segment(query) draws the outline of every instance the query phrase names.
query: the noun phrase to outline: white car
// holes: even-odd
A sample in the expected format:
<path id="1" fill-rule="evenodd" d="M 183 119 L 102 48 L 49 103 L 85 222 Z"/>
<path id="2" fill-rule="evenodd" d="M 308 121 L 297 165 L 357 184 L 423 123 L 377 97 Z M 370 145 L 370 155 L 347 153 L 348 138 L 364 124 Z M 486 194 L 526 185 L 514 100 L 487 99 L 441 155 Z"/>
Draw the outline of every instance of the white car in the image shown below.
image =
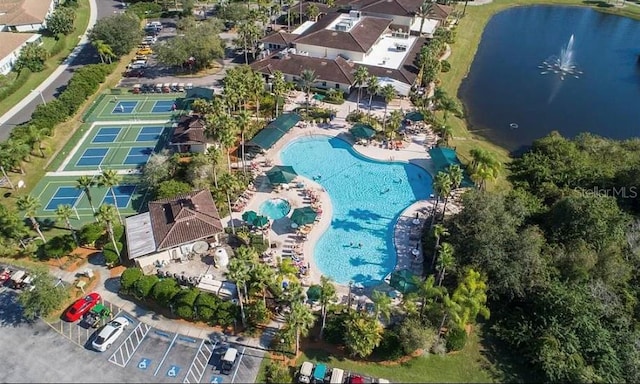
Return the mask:
<path id="1" fill-rule="evenodd" d="M 104 326 L 104 327 L 98 334 L 92 344 L 93 348 L 98 351 L 103 352 L 109 348 L 117 339 L 123 332 L 129 324 L 129 321 L 124 317 L 117 317 Z"/>

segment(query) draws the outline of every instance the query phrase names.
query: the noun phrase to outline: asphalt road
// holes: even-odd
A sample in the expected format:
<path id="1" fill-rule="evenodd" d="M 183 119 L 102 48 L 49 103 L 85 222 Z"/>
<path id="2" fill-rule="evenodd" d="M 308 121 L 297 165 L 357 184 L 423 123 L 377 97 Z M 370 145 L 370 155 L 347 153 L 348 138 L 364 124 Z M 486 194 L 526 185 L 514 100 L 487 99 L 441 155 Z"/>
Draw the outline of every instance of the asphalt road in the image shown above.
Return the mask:
<path id="1" fill-rule="evenodd" d="M 89 44 L 85 45 L 69 67 L 42 92 L 42 97 L 46 100 L 52 100 L 64 90 L 73 73 L 76 68 L 89 64 L 98 63 L 99 59 L 94 47 Z M 38 97 L 31 102 L 0 127 L 0 140 L 6 139 L 14 127 L 29 120 L 37 105 L 42 104 L 42 98 Z M 110 0 L 97 0 L 97 19 L 108 17 L 121 10 L 120 5 L 120 1 Z"/>

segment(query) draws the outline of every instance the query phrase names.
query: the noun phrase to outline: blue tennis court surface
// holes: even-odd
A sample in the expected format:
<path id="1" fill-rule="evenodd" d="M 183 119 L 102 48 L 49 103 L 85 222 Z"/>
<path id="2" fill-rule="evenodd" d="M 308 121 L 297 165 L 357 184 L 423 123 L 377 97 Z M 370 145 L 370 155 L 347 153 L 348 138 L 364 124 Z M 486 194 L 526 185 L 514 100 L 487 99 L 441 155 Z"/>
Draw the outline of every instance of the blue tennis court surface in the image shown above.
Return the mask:
<path id="1" fill-rule="evenodd" d="M 56 192 L 45 207 L 45 210 L 55 210 L 60 205 L 69 205 L 73 207 L 80 196 L 82 191 L 74 187 L 59 187 Z"/>
<path id="2" fill-rule="evenodd" d="M 143 127 L 138 135 L 136 139 L 137 142 L 154 141 L 158 140 L 164 129 L 165 128 L 161 126 L 153 127 Z"/>
<path id="3" fill-rule="evenodd" d="M 173 108 L 172 108 L 175 103 L 175 101 L 171 100 L 159 100 L 161 101 L 156 101 L 152 109 L 152 113 L 164 113 L 172 111 Z"/>
<path id="4" fill-rule="evenodd" d="M 86 149 L 78 161 L 77 160 L 76 166 L 95 166 L 100 165 L 105 157 L 109 150 L 108 148 L 90 148 Z"/>
<path id="5" fill-rule="evenodd" d="M 114 192 L 118 208 L 123 208 L 128 206 L 132 196 L 136 190 L 136 186 L 132 185 L 123 185 L 110 188 L 103 200 L 103 204 L 115 205 L 112 191 Z"/>
<path id="6" fill-rule="evenodd" d="M 112 113 L 132 113 L 136 106 L 138 102 L 139 101 L 119 101 L 112 111 Z"/>
<path id="7" fill-rule="evenodd" d="M 126 165 L 142 165 L 146 164 L 149 158 L 153 151 L 153 148 L 145 147 L 134 147 L 130 148 L 129 152 L 126 157 L 123 164 Z"/>
<path id="8" fill-rule="evenodd" d="M 115 142 L 117 137 L 121 130 L 121 128 L 115 127 L 104 127 L 99 129 L 98 133 L 95 136 L 92 141 L 92 143 L 110 143 Z"/>

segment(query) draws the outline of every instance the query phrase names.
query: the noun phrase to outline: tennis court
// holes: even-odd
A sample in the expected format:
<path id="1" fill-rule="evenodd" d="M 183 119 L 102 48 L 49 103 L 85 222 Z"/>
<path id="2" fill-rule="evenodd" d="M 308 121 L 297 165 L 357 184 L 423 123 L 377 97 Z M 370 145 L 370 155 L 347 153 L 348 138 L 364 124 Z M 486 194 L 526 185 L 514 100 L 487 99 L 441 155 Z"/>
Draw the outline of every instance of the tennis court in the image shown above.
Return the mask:
<path id="1" fill-rule="evenodd" d="M 96 135 L 92 138 L 92 143 L 110 143 L 115 142 L 121 130 L 121 127 L 103 127 L 98 130 Z"/>
<path id="2" fill-rule="evenodd" d="M 113 109 L 111 113 L 114 114 L 129 114 L 133 113 L 134 110 L 138 103 L 138 101 L 133 100 L 135 101 L 118 101 L 116 105 Z"/>
<path id="3" fill-rule="evenodd" d="M 73 207 L 82 193 L 82 191 L 74 187 L 58 187 L 56 191 L 45 206 L 45 210 L 56 210 L 59 205 L 69 205 Z"/>
<path id="4" fill-rule="evenodd" d="M 153 148 L 147 147 L 131 147 L 124 160 L 123 164 L 128 165 L 142 166 L 146 164 L 149 158 L 153 152 Z"/>
<path id="5" fill-rule="evenodd" d="M 79 159 L 75 162 L 76 167 L 90 167 L 94 168 L 101 165 L 107 154 L 109 150 L 108 148 L 87 148 L 82 154 Z"/>
<path id="6" fill-rule="evenodd" d="M 140 131 L 137 136 L 135 142 L 150 142 L 159 140 L 164 130 L 164 126 L 144 126 Z"/>
<path id="7" fill-rule="evenodd" d="M 156 101 L 151 111 L 153 113 L 165 113 L 170 112 L 174 110 L 175 101 L 169 100 L 158 100 L 160 101 Z"/>
<path id="8" fill-rule="evenodd" d="M 128 206 L 132 197 L 136 191 L 136 185 L 121 185 L 109 189 L 101 203 L 106 204 L 115 205 L 119 208 L 124 208 Z M 117 204 L 117 206 L 114 202 L 112 191 L 115 193 L 115 197 Z"/>

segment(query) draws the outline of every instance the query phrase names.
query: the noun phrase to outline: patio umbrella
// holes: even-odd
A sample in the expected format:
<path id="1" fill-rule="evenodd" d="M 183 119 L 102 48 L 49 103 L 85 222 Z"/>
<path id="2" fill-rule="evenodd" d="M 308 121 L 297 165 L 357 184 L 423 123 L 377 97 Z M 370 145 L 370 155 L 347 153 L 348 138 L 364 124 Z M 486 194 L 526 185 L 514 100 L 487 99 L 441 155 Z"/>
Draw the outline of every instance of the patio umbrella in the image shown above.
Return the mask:
<path id="1" fill-rule="evenodd" d="M 406 119 L 414 122 L 421 121 L 425 120 L 424 119 L 424 115 L 421 112 L 417 111 L 412 111 L 414 112 L 407 113 L 405 116 Z"/>
<path id="2" fill-rule="evenodd" d="M 318 285 L 314 285 L 310 286 L 306 293 L 307 297 L 310 302 L 316 302 L 320 299 L 321 295 L 321 287 Z"/>
<path id="3" fill-rule="evenodd" d="M 298 176 L 294 169 L 290 166 L 276 165 L 270 170 L 265 173 L 271 184 L 284 184 L 289 183 Z"/>
<path id="4" fill-rule="evenodd" d="M 260 216 L 255 217 L 255 218 L 253 221 L 253 225 L 257 227 L 263 227 L 268 224 L 268 218 L 265 216 L 260 215 Z"/>
<path id="5" fill-rule="evenodd" d="M 418 290 L 417 281 L 417 276 L 407 269 L 391 272 L 390 282 L 389 285 L 404 294 L 417 291 Z"/>
<path id="6" fill-rule="evenodd" d="M 350 130 L 350 132 L 355 138 L 360 139 L 368 139 L 373 137 L 376 133 L 376 132 L 370 125 L 360 124 L 355 124 Z"/>
<path id="7" fill-rule="evenodd" d="M 247 211 L 242 214 L 242 218 L 245 222 L 250 223 L 254 221 L 258 215 L 257 214 L 255 211 Z"/>
<path id="8" fill-rule="evenodd" d="M 300 208 L 295 208 L 291 216 L 291 221 L 297 225 L 300 226 L 313 223 L 317 216 L 317 212 L 308 206 Z"/>

